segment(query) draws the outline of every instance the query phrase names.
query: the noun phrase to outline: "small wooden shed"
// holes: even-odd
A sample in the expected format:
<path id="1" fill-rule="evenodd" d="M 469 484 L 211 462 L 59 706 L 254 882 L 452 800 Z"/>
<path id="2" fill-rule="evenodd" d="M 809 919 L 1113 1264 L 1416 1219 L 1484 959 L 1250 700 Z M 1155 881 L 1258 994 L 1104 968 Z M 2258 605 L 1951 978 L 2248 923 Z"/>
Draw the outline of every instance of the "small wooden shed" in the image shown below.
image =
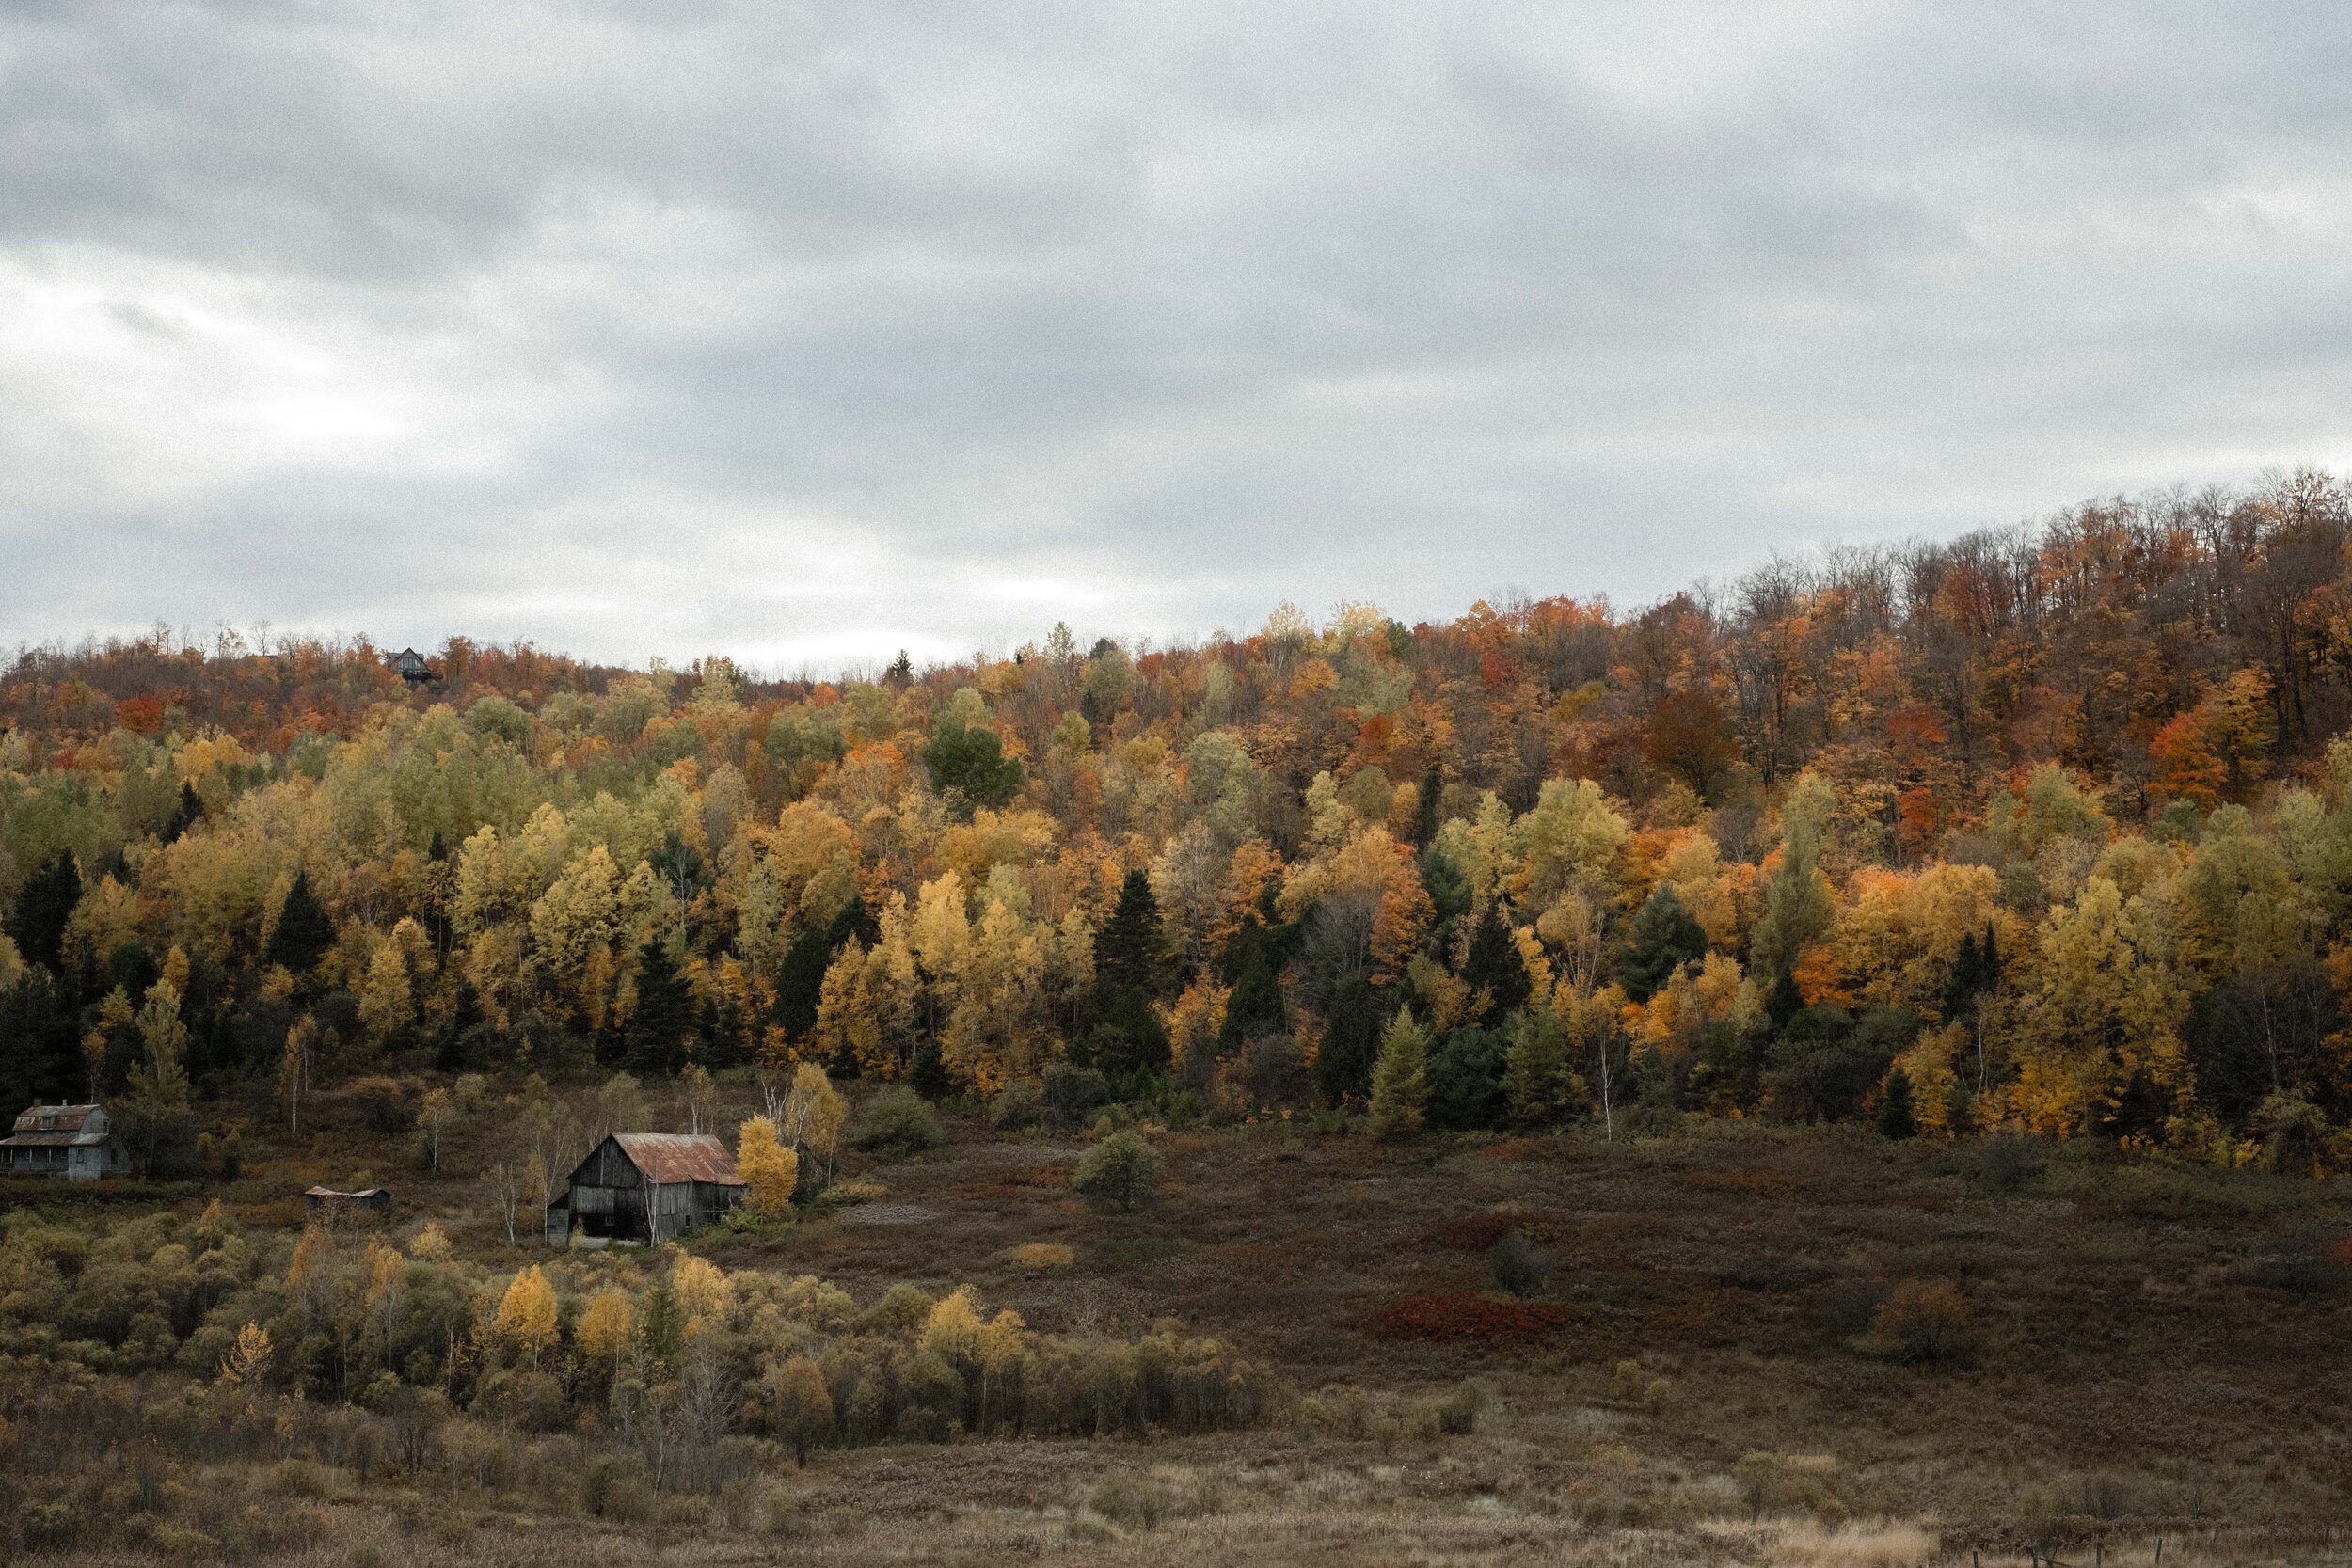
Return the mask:
<path id="1" fill-rule="evenodd" d="M 587 1238 L 659 1244 L 707 1223 L 743 1201 L 746 1187 L 723 1144 L 711 1134 L 615 1133 L 605 1138 L 569 1175 L 564 1196 L 546 1211 L 546 1235 L 549 1244 L 565 1244 L 575 1225 Z"/>
<path id="2" fill-rule="evenodd" d="M 391 1201 L 389 1191 L 379 1186 L 355 1191 L 342 1191 L 315 1186 L 306 1191 L 306 1206 L 310 1212 L 326 1217 L 389 1212 Z"/>

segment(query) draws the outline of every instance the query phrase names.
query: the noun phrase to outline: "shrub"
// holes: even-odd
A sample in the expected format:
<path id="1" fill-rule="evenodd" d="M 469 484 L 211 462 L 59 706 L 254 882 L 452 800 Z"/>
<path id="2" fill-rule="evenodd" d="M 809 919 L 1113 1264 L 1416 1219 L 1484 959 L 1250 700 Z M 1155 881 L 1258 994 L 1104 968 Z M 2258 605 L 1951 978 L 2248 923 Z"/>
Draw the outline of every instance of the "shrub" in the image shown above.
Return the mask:
<path id="1" fill-rule="evenodd" d="M 1014 1268 L 1025 1274 L 1041 1275 L 1062 1271 L 1072 1267 L 1074 1261 L 1074 1253 L 1068 1245 L 1045 1243 L 1030 1243 L 1012 1247 L 1007 1257 Z"/>
<path id="2" fill-rule="evenodd" d="M 769 1536 L 788 1537 L 799 1534 L 802 1524 L 799 1504 L 792 1493 L 784 1487 L 776 1486 L 768 1490 L 762 1500 L 760 1513 L 760 1526 Z"/>
<path id="3" fill-rule="evenodd" d="M 1115 1132 L 1089 1150 L 1080 1162 L 1072 1183 L 1078 1192 L 1128 1212 L 1156 1196 L 1161 1166 L 1159 1154 L 1137 1133 L 1129 1131 Z"/>
<path id="4" fill-rule="evenodd" d="M 1515 1230 L 1501 1237 L 1494 1244 L 1490 1254 L 1490 1271 L 1495 1286 L 1513 1297 L 1524 1299 L 1547 1294 L 1556 1263 L 1551 1253 L 1530 1240 L 1524 1233 Z"/>
<path id="5" fill-rule="evenodd" d="M 1868 1330 L 1856 1346 L 1864 1352 L 1892 1361 L 1927 1365 L 1953 1365 L 1965 1360 L 1969 1354 L 1969 1308 L 1957 1286 L 1947 1280 L 1908 1280 L 1899 1283 L 1873 1313 Z"/>
<path id="6" fill-rule="evenodd" d="M 1569 1320 L 1569 1308 L 1558 1303 L 1504 1302 L 1479 1295 L 1412 1295 L 1382 1314 L 1375 1328 L 1383 1338 L 1438 1342 L 1484 1339 L 1515 1340 L 1537 1338 L 1554 1331 Z"/>
<path id="7" fill-rule="evenodd" d="M 890 1190 L 886 1184 L 869 1180 L 860 1180 L 835 1183 L 823 1189 L 811 1201 L 810 1210 L 817 1214 L 828 1214 L 848 1207 L 879 1202 L 887 1197 Z"/>
<path id="8" fill-rule="evenodd" d="M 935 1113 L 914 1090 L 901 1085 L 884 1087 L 866 1102 L 851 1122 L 848 1138 L 853 1147 L 871 1152 L 909 1153 L 935 1147 L 945 1140 L 945 1132 Z"/>
<path id="9" fill-rule="evenodd" d="M 350 1091 L 355 1109 L 370 1132 L 386 1137 L 407 1130 L 415 1119 L 415 1086 L 387 1076 L 371 1076 L 353 1083 Z"/>
<path id="10" fill-rule="evenodd" d="M 1101 1072 L 1058 1062 L 1046 1068 L 1040 1089 L 1046 1114 L 1058 1126 L 1067 1129 L 1081 1126 L 1111 1100 L 1107 1082 Z"/>
<path id="11" fill-rule="evenodd" d="M 592 1516 L 626 1523 L 641 1521 L 649 1514 L 651 1498 L 631 1466 L 615 1456 L 605 1455 L 593 1462 L 582 1478 L 582 1507 Z"/>
<path id="12" fill-rule="evenodd" d="M 1465 1382 L 1451 1395 L 1438 1404 L 1436 1411 L 1438 1430 L 1444 1435 L 1469 1435 L 1474 1432 L 1477 1418 L 1485 1403 L 1485 1390 L 1475 1383 Z"/>
<path id="13" fill-rule="evenodd" d="M 1126 1475 L 1116 1475 L 1104 1479 L 1092 1489 L 1088 1503 L 1089 1510 L 1122 1528 L 1151 1530 L 1176 1512 L 1179 1500 L 1171 1489 L 1154 1479 Z"/>
<path id="14" fill-rule="evenodd" d="M 1979 1179 L 1990 1189 L 2002 1192 L 2016 1191 L 2036 1180 L 2045 1167 L 2046 1159 L 2038 1138 L 2006 1128 L 1985 1141 L 1979 1155 Z"/>
<path id="15" fill-rule="evenodd" d="M 1022 1079 L 1009 1084 L 990 1101 L 991 1127 L 1001 1132 L 1023 1132 L 1041 1127 L 1047 1119 L 1048 1110 L 1041 1087 L 1035 1080 Z"/>
<path id="16" fill-rule="evenodd" d="M 2334 1249 L 2299 1245 L 2252 1258 L 2235 1272 L 2248 1284 L 2295 1294 L 2313 1295 L 2330 1292 L 2344 1283 L 2345 1272 L 2333 1254 Z"/>

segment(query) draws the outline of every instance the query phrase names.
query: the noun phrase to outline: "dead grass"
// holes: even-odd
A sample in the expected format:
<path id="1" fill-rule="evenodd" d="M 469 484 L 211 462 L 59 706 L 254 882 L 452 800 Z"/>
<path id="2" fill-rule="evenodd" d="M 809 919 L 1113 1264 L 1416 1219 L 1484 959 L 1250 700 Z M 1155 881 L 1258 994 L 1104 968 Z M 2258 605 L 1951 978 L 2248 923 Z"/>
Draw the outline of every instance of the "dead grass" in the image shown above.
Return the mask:
<path id="1" fill-rule="evenodd" d="M 2142 1563 L 2161 1534 L 2168 1564 L 2330 1560 L 2332 1533 L 2349 1525 L 2352 1288 L 2301 1288 L 2264 1263 L 2352 1237 L 2352 1207 L 2334 1185 L 2125 1162 L 2067 1146 L 2013 1190 L 1979 1180 L 1970 1149 L 1759 1126 L 1692 1123 L 1669 1142 L 1609 1146 L 1586 1136 L 1388 1146 L 1272 1124 L 1164 1138 L 1168 1196 L 1145 1213 L 1096 1213 L 1065 1188 L 1079 1143 L 992 1137 L 976 1117 L 951 1118 L 949 1145 L 906 1159 L 846 1158 L 841 1180 L 887 1183 L 891 1224 L 852 1207 L 723 1247 L 725 1265 L 823 1274 L 866 1300 L 901 1279 L 937 1291 L 968 1281 L 1046 1333 L 1173 1316 L 1308 1389 L 1362 1389 L 1363 1420 L 1145 1446 L 1028 1442 L 821 1454 L 805 1475 L 784 1474 L 786 1536 L 768 1531 L 759 1500 L 679 1499 L 679 1519 L 620 1525 L 546 1499 L 431 1495 L 379 1481 L 314 1498 L 333 1527 L 276 1561 L 511 1562 L 575 1567 L 588 1550 L 650 1562 L 927 1562 L 1753 1564 L 2023 1563 L 2027 1546 Z M 496 1116 L 453 1136 L 439 1175 L 421 1174 L 328 1105 L 319 1136 L 297 1152 L 260 1144 L 226 1201 L 249 1224 L 285 1224 L 300 1186 L 368 1171 L 395 1189 L 397 1231 L 438 1220 L 470 1257 L 510 1258 L 481 1192 Z M 1874 1361 L 1851 1343 L 1898 1283 L 1947 1278 L 1966 1296 L 1973 1355 L 1959 1366 Z M 1171 1467 L 1200 1476 L 1209 1504 L 1121 1524 L 1087 1504 L 1107 1476 Z M 1486 1249 L 1515 1228 L 1556 1254 L 1555 1303 L 1488 1302 Z M 1739 1465 L 1757 1452 L 1827 1457 L 1820 1487 L 1752 1523 Z M 1420 1433 L 1411 1410 L 1474 1376 L 1492 1395 L 1470 1437 Z M 1560 1313 L 1538 1333 L 1395 1333 L 1436 1302 L 1447 1323 L 1495 1307 Z M 1673 1390 L 1654 1402 L 1617 1386 L 1624 1360 Z M 1068 1268 L 1025 1269 L 1016 1248 L 1068 1248 Z M 750 1111 L 752 1088 L 736 1085 L 720 1120 Z M 156 1547 L 82 1561 L 156 1560 Z M 198 1193 L 146 1198 L 194 1210 Z"/>

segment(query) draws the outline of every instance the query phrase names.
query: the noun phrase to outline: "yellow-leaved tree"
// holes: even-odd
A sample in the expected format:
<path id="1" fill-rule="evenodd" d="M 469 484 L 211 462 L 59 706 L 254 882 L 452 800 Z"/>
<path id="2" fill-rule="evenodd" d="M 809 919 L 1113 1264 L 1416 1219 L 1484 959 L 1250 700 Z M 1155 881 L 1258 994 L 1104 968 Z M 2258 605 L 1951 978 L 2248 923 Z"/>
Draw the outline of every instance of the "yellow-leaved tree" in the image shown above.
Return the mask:
<path id="1" fill-rule="evenodd" d="M 822 1162 L 828 1180 L 848 1112 L 847 1101 L 833 1086 L 823 1068 L 814 1061 L 803 1061 L 798 1064 L 783 1106 L 780 1132 L 789 1144 Z"/>
<path id="2" fill-rule="evenodd" d="M 585 1367 L 600 1377 L 616 1377 L 634 1333 L 634 1315 L 628 1294 L 615 1287 L 607 1287 L 589 1298 L 576 1325 L 575 1336 Z"/>
<path id="3" fill-rule="evenodd" d="M 272 1340 L 266 1329 L 257 1323 L 246 1323 L 239 1331 L 233 1346 L 223 1358 L 218 1370 L 218 1380 L 223 1386 L 234 1386 L 258 1382 L 266 1375 L 274 1354 Z"/>
<path id="4" fill-rule="evenodd" d="M 753 1117 L 740 1124 L 736 1164 L 747 1188 L 745 1206 L 755 1214 L 766 1219 L 788 1213 L 798 1177 L 798 1157 L 779 1141 L 775 1123 L 764 1117 Z"/>
<path id="5" fill-rule="evenodd" d="M 555 1291 L 539 1266 L 533 1265 L 518 1272 L 506 1291 L 492 1324 L 495 1339 L 527 1360 L 535 1369 L 541 1354 L 555 1348 L 558 1332 L 558 1306 Z"/>
<path id="6" fill-rule="evenodd" d="M 716 1325 L 734 1308 L 734 1287 L 721 1268 L 706 1259 L 691 1256 L 681 1256 L 673 1269 L 670 1285 L 686 1320 L 686 1332 L 691 1335 L 700 1331 L 706 1324 Z"/>

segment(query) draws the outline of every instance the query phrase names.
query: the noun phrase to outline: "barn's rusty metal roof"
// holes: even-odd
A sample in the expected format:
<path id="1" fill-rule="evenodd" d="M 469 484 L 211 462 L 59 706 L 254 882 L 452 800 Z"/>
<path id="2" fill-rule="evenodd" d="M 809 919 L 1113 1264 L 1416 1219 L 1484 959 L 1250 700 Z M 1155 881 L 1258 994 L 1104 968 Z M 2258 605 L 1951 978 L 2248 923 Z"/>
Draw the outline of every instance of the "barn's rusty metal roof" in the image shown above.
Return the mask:
<path id="1" fill-rule="evenodd" d="M 616 1133 L 613 1138 L 632 1164 L 651 1181 L 667 1184 L 695 1181 L 734 1186 L 745 1185 L 723 1144 L 714 1134 Z"/>

